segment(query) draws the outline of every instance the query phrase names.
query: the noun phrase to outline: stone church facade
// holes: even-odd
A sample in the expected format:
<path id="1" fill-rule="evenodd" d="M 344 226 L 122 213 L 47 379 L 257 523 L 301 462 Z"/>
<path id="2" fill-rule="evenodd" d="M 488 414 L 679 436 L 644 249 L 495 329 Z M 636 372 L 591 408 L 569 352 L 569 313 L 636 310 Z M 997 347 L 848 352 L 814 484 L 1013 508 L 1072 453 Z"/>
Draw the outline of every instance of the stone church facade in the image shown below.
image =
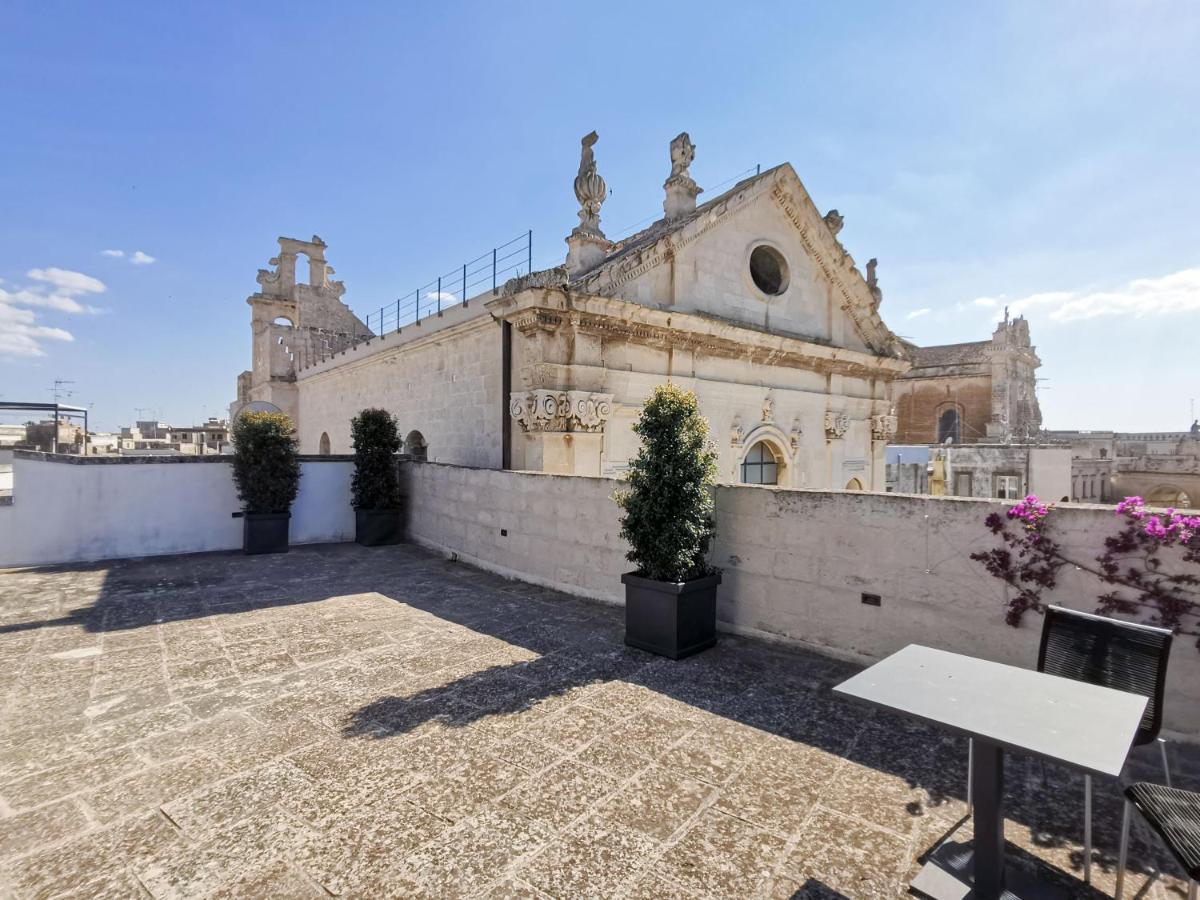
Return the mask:
<path id="1" fill-rule="evenodd" d="M 1028 442 L 1037 439 L 1043 421 L 1036 394 L 1036 369 L 1042 364 L 1031 342 L 1028 321 L 1021 317 L 1010 320 L 1006 312 L 1004 320 L 998 324 L 990 340 L 926 347 L 906 346 L 913 367 L 896 382 L 895 395 L 898 423 L 895 444 L 959 444 Z"/>
<path id="2" fill-rule="evenodd" d="M 587 475 L 620 475 L 638 448 L 631 427 L 653 387 L 669 380 L 695 391 L 718 451 L 721 480 L 816 488 L 884 490 L 884 448 L 894 436 L 893 383 L 909 369 L 906 348 L 881 320 L 874 259 L 863 276 L 837 237 L 843 222 L 836 210 L 821 215 L 789 164 L 757 174 L 701 206 L 688 169 L 696 150 L 685 133 L 673 140 L 661 220 L 620 242 L 607 241 L 598 216 L 608 190 L 596 167 L 594 133 L 584 138 L 575 189 L 581 223 L 568 235 L 565 265 L 525 275 L 432 317 L 380 336 L 372 333 L 341 301 L 342 284 L 329 280 L 323 242 L 280 238 L 280 252 L 259 275 L 260 291 L 252 296 L 253 368 L 240 377 L 234 412 L 253 401 L 278 406 L 296 419 L 302 452 L 349 452 L 349 418 L 365 406 L 383 406 L 396 414 L 410 445 L 432 460 L 465 465 Z M 296 256 L 309 258 L 310 280 L 296 283 Z"/>

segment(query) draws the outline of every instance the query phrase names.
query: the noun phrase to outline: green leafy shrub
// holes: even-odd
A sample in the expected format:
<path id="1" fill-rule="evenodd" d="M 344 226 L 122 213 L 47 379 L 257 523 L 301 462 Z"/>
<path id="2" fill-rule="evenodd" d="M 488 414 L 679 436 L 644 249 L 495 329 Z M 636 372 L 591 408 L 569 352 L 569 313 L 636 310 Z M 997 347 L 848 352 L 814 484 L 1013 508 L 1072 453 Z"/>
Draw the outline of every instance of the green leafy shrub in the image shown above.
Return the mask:
<path id="1" fill-rule="evenodd" d="M 292 420 L 284 413 L 246 412 L 237 417 L 232 429 L 234 447 L 233 474 L 238 496 L 246 513 L 287 513 L 297 493 L 301 474 Z"/>
<path id="2" fill-rule="evenodd" d="M 617 493 L 614 498 L 623 511 L 621 536 L 632 546 L 626 557 L 638 567 L 637 574 L 654 580 L 676 583 L 696 579 L 712 572 L 705 559 L 714 530 L 712 486 L 716 477 L 716 452 L 708 440 L 708 423 L 699 413 L 695 394 L 671 384 L 656 387 L 633 430 L 642 439 L 639 452 L 629 465 L 628 488 Z"/>
<path id="3" fill-rule="evenodd" d="M 355 453 L 355 470 L 352 483 L 353 504 L 356 509 L 396 509 L 400 504 L 395 458 L 402 444 L 395 418 L 385 409 L 369 408 L 361 411 L 351 422 L 352 441 Z"/>

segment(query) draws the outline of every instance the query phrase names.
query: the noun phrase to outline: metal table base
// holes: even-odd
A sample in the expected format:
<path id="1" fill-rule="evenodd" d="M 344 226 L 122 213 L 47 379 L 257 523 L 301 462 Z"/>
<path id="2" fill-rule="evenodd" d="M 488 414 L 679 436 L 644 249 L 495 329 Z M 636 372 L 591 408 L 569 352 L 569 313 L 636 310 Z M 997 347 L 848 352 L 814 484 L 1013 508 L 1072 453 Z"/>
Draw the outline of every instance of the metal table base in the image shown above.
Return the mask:
<path id="1" fill-rule="evenodd" d="M 996 744 L 976 738 L 972 776 L 974 839 L 972 844 L 946 841 L 936 849 L 911 884 L 914 891 L 936 900 L 1067 900 L 1069 893 L 1005 863 L 1003 795 L 1003 749 Z"/>

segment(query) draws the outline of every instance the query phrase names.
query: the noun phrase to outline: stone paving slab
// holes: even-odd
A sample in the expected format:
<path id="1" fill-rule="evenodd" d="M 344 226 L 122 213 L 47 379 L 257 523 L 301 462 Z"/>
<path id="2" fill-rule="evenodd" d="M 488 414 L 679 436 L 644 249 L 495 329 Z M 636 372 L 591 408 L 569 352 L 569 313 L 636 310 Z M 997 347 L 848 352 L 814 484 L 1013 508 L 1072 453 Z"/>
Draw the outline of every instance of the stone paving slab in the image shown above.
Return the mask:
<path id="1" fill-rule="evenodd" d="M 902 897 L 924 854 L 946 834 L 969 840 L 964 817 L 965 744 L 924 726 L 845 704 L 829 692 L 856 667 L 819 655 L 731 636 L 698 657 L 675 663 L 624 647 L 622 611 L 451 563 L 416 548 L 331 545 L 264 557 L 218 554 L 0 573 L 0 895 L 18 897 L 200 897 L 778 898 Z M 1082 885 L 1082 778 L 1015 758 L 1007 770 L 1010 853 L 1086 898 L 1112 894 L 1121 801 L 1113 785 L 1098 786 L 1093 889 Z M 1133 889 L 1154 900 L 1184 895 L 1173 866 L 1151 835 L 1138 830 L 1133 845 Z M 1200 751 L 1174 745 L 1176 782 L 1200 790 Z M 1137 751 L 1130 770 L 1138 777 L 1160 779 L 1156 756 Z"/>

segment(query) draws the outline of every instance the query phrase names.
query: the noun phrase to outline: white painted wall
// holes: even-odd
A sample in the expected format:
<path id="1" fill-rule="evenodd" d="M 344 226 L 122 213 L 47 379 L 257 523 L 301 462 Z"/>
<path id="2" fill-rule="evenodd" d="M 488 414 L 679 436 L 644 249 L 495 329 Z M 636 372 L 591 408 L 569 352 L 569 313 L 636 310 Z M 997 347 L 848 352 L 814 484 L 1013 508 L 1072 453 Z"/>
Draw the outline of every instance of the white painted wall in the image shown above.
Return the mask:
<path id="1" fill-rule="evenodd" d="M 719 598 L 719 616 L 723 629 L 767 636 L 861 659 L 878 659 L 912 642 L 1031 668 L 1035 664 L 1041 618 L 1031 614 L 1018 630 L 1004 624 L 1005 587 L 968 556 L 994 544 L 982 521 L 989 512 L 1005 508 L 1001 501 L 869 493 L 780 490 L 746 486 L 718 486 L 716 496 L 718 534 L 711 561 L 725 571 Z M 486 568 L 583 596 L 619 603 L 624 600 L 619 575 L 630 568 L 619 533 L 619 511 L 610 497 L 622 484 L 617 480 L 402 463 L 410 539 Z M 1191 637 L 1178 638 L 1170 668 L 1165 726 L 1176 732 L 1200 738 L 1200 656 Z M 1111 508 L 1068 504 L 1055 513 L 1055 531 L 1067 553 L 1090 560 L 1117 524 Z M 1053 601 L 1084 610 L 1094 610 L 1098 584 L 1080 573 L 1064 571 Z M 881 607 L 863 605 L 861 593 L 881 595 Z"/>
<path id="2" fill-rule="evenodd" d="M 8 567 L 234 549 L 242 547 L 242 521 L 230 515 L 240 509 L 232 479 L 230 459 L 217 457 L 191 458 L 184 462 L 63 463 L 17 457 L 13 460 L 15 487 L 12 506 L 0 506 L 0 567 Z M 354 520 L 349 487 L 353 464 L 347 460 L 303 461 L 299 496 L 293 506 L 290 527 L 292 544 L 347 541 L 354 538 Z"/>

